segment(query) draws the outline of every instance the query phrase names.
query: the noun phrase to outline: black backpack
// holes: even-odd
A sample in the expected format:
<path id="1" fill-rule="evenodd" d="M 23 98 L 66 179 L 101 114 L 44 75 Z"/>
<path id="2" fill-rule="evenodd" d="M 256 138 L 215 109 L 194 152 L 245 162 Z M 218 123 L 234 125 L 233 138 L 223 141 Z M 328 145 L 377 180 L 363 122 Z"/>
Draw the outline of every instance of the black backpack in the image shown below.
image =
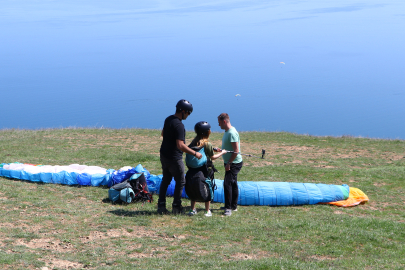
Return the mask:
<path id="1" fill-rule="evenodd" d="M 214 191 L 216 188 L 214 177 L 214 172 L 217 172 L 210 159 L 208 159 L 208 162 L 204 165 L 198 168 L 194 168 L 188 167 L 188 170 L 186 174 L 186 180 L 185 189 L 186 193 L 190 200 L 202 202 L 212 201 L 214 198 Z M 211 170 L 208 169 L 211 168 Z"/>
<path id="2" fill-rule="evenodd" d="M 129 183 L 130 183 L 135 194 L 135 198 L 134 199 L 135 202 L 139 201 L 143 201 L 141 202 L 147 201 L 151 203 L 153 202 L 153 198 L 151 193 L 149 191 L 146 180 L 143 172 L 140 174 L 135 174 L 129 179 Z"/>

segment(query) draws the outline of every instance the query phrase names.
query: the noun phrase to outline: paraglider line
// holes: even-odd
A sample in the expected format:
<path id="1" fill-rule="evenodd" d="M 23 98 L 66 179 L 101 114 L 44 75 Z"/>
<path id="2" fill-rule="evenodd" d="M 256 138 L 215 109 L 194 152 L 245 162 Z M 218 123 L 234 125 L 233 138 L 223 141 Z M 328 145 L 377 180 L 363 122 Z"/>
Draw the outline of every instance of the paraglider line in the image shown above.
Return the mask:
<path id="1" fill-rule="evenodd" d="M 265 149 L 262 149 L 262 156 L 260 157 L 254 155 L 248 154 L 243 154 L 239 152 L 230 151 L 226 150 L 228 154 L 229 153 L 234 153 L 250 157 L 261 158 L 259 159 L 264 159 L 265 151 Z M 215 151 L 222 151 L 222 149 L 218 148 L 214 148 Z"/>

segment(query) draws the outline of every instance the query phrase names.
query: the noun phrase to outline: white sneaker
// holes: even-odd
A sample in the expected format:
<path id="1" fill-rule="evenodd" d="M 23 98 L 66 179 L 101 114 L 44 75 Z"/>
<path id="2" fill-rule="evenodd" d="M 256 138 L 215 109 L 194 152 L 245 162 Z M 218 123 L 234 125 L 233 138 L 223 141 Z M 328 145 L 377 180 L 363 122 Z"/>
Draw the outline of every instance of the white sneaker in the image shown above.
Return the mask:
<path id="1" fill-rule="evenodd" d="M 211 217 L 212 216 L 212 212 L 209 210 L 204 212 L 206 213 L 204 215 L 207 217 Z"/>
<path id="2" fill-rule="evenodd" d="M 226 207 L 220 207 L 220 210 L 226 210 Z M 235 209 L 230 209 L 235 212 L 238 211 L 236 207 Z"/>
<path id="3" fill-rule="evenodd" d="M 197 214 L 197 213 L 196 209 L 193 209 L 189 211 L 188 216 L 193 216 Z"/>

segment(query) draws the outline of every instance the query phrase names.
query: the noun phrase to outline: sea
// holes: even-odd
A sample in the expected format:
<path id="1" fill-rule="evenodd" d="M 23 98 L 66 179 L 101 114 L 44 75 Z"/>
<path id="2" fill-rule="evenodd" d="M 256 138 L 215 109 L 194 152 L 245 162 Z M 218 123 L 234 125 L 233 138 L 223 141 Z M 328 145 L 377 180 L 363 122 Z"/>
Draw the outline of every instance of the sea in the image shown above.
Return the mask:
<path id="1" fill-rule="evenodd" d="M 289 0 L 150 0 L 146 1 L 66 0 L 0 0 L 0 129 L 37 129 L 82 127 L 101 128 L 138 128 L 161 129 L 165 118 L 175 112 L 177 100 L 186 99 L 192 103 L 194 111 L 184 122 L 186 129 L 192 131 L 197 121 L 209 121 L 213 131 L 220 131 L 216 117 L 224 111 L 230 115 L 231 123 L 239 131 L 281 131 L 318 136 L 347 136 L 389 139 L 405 139 L 405 31 L 405 1 L 381 0 L 356 1 L 340 0 L 311 1 Z"/>

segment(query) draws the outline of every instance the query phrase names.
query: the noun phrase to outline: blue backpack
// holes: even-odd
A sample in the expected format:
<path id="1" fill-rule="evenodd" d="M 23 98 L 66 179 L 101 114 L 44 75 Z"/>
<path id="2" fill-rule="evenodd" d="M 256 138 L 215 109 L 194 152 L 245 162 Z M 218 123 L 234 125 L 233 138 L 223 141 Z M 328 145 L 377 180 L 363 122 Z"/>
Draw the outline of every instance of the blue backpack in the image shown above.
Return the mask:
<path id="1" fill-rule="evenodd" d="M 108 193 L 109 197 L 110 200 L 115 203 L 130 203 L 134 200 L 135 196 L 135 194 L 131 187 L 127 187 L 120 190 L 118 190 L 113 188 L 109 189 Z"/>
<path id="2" fill-rule="evenodd" d="M 197 168 L 201 167 L 207 163 L 207 158 L 204 150 L 204 146 L 199 149 L 194 147 L 190 148 L 202 154 L 202 158 L 200 159 L 199 159 L 193 155 L 186 153 L 186 165 L 190 168 Z"/>

